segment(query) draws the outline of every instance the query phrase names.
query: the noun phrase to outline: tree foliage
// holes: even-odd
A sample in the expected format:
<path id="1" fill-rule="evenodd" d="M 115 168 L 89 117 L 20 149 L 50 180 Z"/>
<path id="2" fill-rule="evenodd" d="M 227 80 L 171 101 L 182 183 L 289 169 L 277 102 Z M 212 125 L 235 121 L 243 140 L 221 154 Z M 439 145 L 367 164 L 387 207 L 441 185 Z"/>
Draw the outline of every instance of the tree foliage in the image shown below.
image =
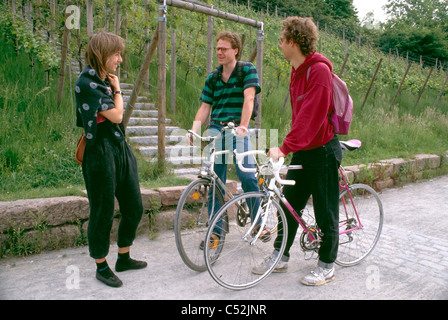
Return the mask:
<path id="1" fill-rule="evenodd" d="M 435 59 L 436 58 L 443 61 L 448 61 L 448 0 L 389 0 L 385 7 L 388 14 L 391 18 L 383 25 L 384 32 L 380 35 L 380 44 L 383 49 L 390 48 L 395 48 L 402 52 L 411 52 L 418 55 Z"/>

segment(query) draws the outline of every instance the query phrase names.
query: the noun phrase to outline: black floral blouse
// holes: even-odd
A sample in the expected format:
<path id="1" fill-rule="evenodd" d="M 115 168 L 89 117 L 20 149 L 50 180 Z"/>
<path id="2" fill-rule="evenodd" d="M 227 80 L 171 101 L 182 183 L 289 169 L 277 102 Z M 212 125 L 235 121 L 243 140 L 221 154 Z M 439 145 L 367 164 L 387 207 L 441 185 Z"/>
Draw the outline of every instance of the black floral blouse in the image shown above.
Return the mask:
<path id="1" fill-rule="evenodd" d="M 95 142 L 97 131 L 98 111 L 105 111 L 115 107 L 114 103 L 113 94 L 110 87 L 109 79 L 103 80 L 99 77 L 96 71 L 87 65 L 75 83 L 75 91 L 77 115 L 76 125 L 83 128 L 86 139 L 86 144 L 91 146 Z M 125 136 L 124 132 L 124 128 L 122 124 L 115 124 L 106 119 L 104 123 L 107 125 L 113 136 L 118 142 L 123 141 Z"/>

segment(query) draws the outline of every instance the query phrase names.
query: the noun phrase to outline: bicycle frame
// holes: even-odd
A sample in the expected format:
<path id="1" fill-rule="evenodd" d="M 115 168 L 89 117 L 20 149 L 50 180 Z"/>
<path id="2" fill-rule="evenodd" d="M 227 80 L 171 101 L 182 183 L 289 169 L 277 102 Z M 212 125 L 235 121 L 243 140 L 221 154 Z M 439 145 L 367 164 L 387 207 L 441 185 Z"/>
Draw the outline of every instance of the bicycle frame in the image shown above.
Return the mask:
<path id="1" fill-rule="evenodd" d="M 210 149 L 209 160 L 202 163 L 202 167 L 200 171 L 199 177 L 211 180 L 212 186 L 212 209 L 215 205 L 215 187 L 217 182 L 220 189 L 224 191 L 224 199 L 226 196 L 233 200 L 234 196 L 226 186 L 224 182 L 218 177 L 214 170 L 215 160 L 216 157 L 227 154 L 231 154 L 231 150 L 216 151 L 215 145 L 215 141 L 222 137 L 223 133 L 230 128 L 232 135 L 236 136 L 236 128 L 235 123 L 229 122 L 227 126 L 223 127 L 218 134 L 219 135 L 213 136 L 203 137 L 191 130 L 187 131 L 202 141 L 210 142 L 209 149 Z M 250 129 L 249 132 L 258 132 L 258 129 Z"/>
<path id="2" fill-rule="evenodd" d="M 296 182 L 284 180 L 279 177 L 279 172 L 281 168 L 294 169 L 302 169 L 302 166 L 283 166 L 284 159 L 282 157 L 276 164 L 270 158 L 268 165 L 272 167 L 275 179 L 271 179 L 265 191 L 267 193 L 269 193 L 267 205 L 269 205 L 274 194 L 276 195 L 292 215 L 306 233 L 308 236 L 311 244 L 318 243 L 321 241 L 316 236 L 321 232 L 309 226 L 306 222 L 294 209 L 277 186 L 275 182 L 292 185 Z M 363 228 L 363 226 L 361 222 L 354 202 L 350 190 L 350 186 L 342 167 L 338 167 L 342 181 L 339 183 L 340 193 L 344 190 L 346 190 L 350 201 L 351 202 L 355 212 L 356 218 L 359 224 L 356 227 L 345 230 L 339 232 L 339 235 L 348 233 Z M 239 165 L 241 164 L 240 160 L 246 156 L 252 154 L 266 155 L 265 151 L 251 151 L 238 154 L 234 149 L 234 153 Z M 251 243 L 253 245 L 258 238 L 262 231 L 264 226 L 265 226 L 267 217 L 263 217 L 261 226 L 257 234 L 253 239 Z M 255 219 L 257 222 L 262 213 L 261 206 L 260 206 Z M 247 239 L 253 231 L 255 224 L 248 231 L 245 236 Z M 342 201 L 346 216 L 347 208 L 346 201 L 343 197 Z M 257 165 L 256 172 L 259 173 L 263 169 Z M 244 169 L 241 165 L 239 169 L 243 170 Z"/>
<path id="3" fill-rule="evenodd" d="M 269 184 L 264 192 L 269 193 L 267 205 L 270 205 L 274 194 L 277 195 L 280 200 L 290 212 L 300 225 L 307 233 L 313 244 L 318 240 L 310 230 L 312 229 L 307 226 L 306 222 L 301 218 L 286 199 L 281 191 L 277 186 L 275 182 L 282 184 L 292 185 L 296 182 L 280 179 L 279 172 L 283 165 L 284 158 L 280 158 L 275 164 L 270 158 L 267 166 L 273 168 L 272 172 L 274 175 L 274 179 L 269 180 Z M 242 171 L 261 173 L 262 168 L 257 165 L 255 169 L 249 169 L 242 167 L 242 159 L 249 155 L 267 155 L 264 151 L 255 150 L 237 154 L 236 149 L 234 151 L 235 156 Z M 263 229 L 266 224 L 267 217 L 266 215 L 262 217 L 262 222 L 257 234 L 256 234 L 251 243 L 253 246 L 263 231 Z M 253 224 L 244 237 L 247 239 L 256 226 Z M 263 210 L 260 207 L 254 220 L 258 221 Z M 292 169 L 302 169 L 302 166 L 288 166 Z"/>
<path id="4" fill-rule="evenodd" d="M 350 190 L 350 186 L 347 180 L 346 176 L 342 167 L 340 167 L 339 170 L 343 183 L 339 182 L 340 189 L 340 193 L 344 190 L 346 190 L 350 201 L 354 210 L 356 217 L 357 220 L 359 224 L 357 227 L 345 230 L 341 232 L 340 230 L 339 235 L 348 233 L 363 228 L 363 225 L 359 217 L 357 208 L 356 207 L 351 194 Z M 344 207 L 345 214 L 347 215 L 347 206 L 345 198 L 342 198 L 342 202 Z M 341 225 L 338 227 L 341 228 Z M 343 226 L 346 224 L 342 225 Z"/>

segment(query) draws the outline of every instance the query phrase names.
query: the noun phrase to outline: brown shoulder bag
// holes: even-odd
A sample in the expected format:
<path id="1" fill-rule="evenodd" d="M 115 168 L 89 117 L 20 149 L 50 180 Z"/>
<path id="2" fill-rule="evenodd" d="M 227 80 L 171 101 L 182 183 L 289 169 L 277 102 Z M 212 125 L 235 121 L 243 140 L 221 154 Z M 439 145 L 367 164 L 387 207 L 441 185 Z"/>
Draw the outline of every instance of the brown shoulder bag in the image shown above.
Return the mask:
<path id="1" fill-rule="evenodd" d="M 82 161 L 85 147 L 86 143 L 86 138 L 84 134 L 82 134 L 80 138 L 78 140 L 75 153 L 75 159 L 78 164 L 82 164 Z"/>

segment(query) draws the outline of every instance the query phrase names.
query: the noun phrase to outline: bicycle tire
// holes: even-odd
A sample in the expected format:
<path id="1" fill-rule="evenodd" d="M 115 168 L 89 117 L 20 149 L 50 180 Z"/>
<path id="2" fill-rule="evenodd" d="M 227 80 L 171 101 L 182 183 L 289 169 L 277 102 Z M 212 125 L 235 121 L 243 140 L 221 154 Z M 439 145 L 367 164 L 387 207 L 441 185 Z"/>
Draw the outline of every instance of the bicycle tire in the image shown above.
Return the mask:
<path id="1" fill-rule="evenodd" d="M 220 285 L 228 289 L 237 290 L 243 290 L 254 286 L 267 277 L 274 269 L 282 257 L 286 245 L 287 235 L 287 224 L 285 214 L 277 200 L 273 199 L 272 204 L 273 211 L 264 209 L 264 214 L 268 213 L 267 221 L 274 221 L 272 225 L 267 226 L 267 228 L 272 228 L 273 232 L 268 242 L 263 242 L 260 238 L 256 239 L 255 243 L 251 245 L 250 241 L 255 239 L 257 233 L 248 235 L 247 240 L 243 237 L 250 232 L 252 224 L 252 219 L 243 226 L 239 225 L 235 219 L 236 212 L 240 201 L 244 201 L 249 204 L 259 199 L 262 206 L 266 204 L 269 196 L 261 192 L 244 193 L 228 201 L 218 212 L 216 216 L 213 220 L 207 232 L 206 239 L 210 238 L 216 226 L 216 222 L 224 215 L 229 216 L 229 224 L 225 244 L 219 257 L 212 257 L 212 249 L 208 247 L 204 250 L 205 259 L 207 268 L 212 278 Z M 280 241 L 281 238 L 281 244 L 277 256 L 273 255 L 275 241 Z M 266 269 L 256 274 L 254 272 L 254 268 L 258 267 L 266 261 Z M 277 238 L 278 233 L 284 234 L 284 237 Z M 252 205 L 252 211 L 255 212 L 256 208 Z M 265 258 L 272 256 L 271 260 Z M 269 219 L 272 215 L 275 219 Z"/>
<path id="2" fill-rule="evenodd" d="M 340 194 L 339 219 L 339 242 L 338 253 L 335 263 L 341 266 L 352 266 L 358 264 L 370 254 L 379 240 L 382 229 L 384 215 L 382 203 L 379 196 L 374 189 L 367 185 L 361 184 L 355 184 L 348 187 L 353 200 L 351 201 L 347 190 L 342 190 Z M 355 213 L 354 206 L 358 214 L 359 220 Z M 351 229 L 354 231 L 346 232 Z"/>
<path id="3" fill-rule="evenodd" d="M 201 272 L 206 270 L 202 245 L 209 225 L 208 206 L 208 194 L 212 184 L 210 180 L 201 178 L 192 182 L 186 187 L 179 200 L 174 221 L 175 239 L 177 249 L 182 260 L 190 269 Z M 221 207 L 224 203 L 224 198 L 219 188 L 215 186 L 216 201 L 218 201 Z M 219 255 L 220 249 L 219 247 L 216 253 Z"/>

